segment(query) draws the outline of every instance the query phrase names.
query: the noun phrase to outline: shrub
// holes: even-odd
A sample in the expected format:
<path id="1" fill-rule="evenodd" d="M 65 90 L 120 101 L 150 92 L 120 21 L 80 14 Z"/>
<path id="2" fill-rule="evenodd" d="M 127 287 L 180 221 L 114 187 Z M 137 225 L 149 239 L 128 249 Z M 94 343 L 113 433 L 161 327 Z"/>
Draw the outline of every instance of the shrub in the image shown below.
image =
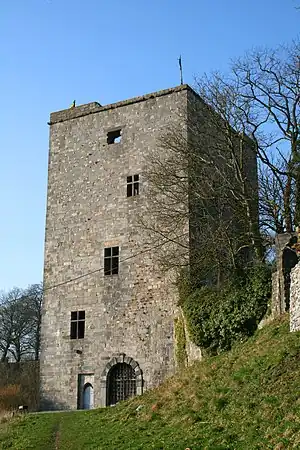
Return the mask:
<path id="1" fill-rule="evenodd" d="M 191 338 L 195 344 L 204 349 L 210 354 L 215 354 L 225 350 L 229 350 L 235 342 L 244 340 L 253 334 L 256 329 L 258 324 L 266 312 L 271 294 L 271 271 L 268 265 L 258 265 L 251 269 L 242 276 L 235 278 L 220 291 L 212 287 L 202 287 L 196 290 L 181 301 L 184 313 L 187 320 L 187 324 Z"/>
<path id="2" fill-rule="evenodd" d="M 0 388 L 0 410 L 4 411 L 8 411 L 8 410 L 17 408 L 20 403 L 20 387 L 19 385 L 11 384 Z"/>
<path id="3" fill-rule="evenodd" d="M 0 363 L 0 404 L 4 403 L 6 405 L 14 407 L 23 404 L 28 405 L 30 411 L 38 410 L 39 392 L 39 365 L 38 361 L 25 361 L 18 363 Z M 15 399 L 13 393 L 13 388 L 10 386 L 18 386 L 19 390 L 15 392 Z"/>

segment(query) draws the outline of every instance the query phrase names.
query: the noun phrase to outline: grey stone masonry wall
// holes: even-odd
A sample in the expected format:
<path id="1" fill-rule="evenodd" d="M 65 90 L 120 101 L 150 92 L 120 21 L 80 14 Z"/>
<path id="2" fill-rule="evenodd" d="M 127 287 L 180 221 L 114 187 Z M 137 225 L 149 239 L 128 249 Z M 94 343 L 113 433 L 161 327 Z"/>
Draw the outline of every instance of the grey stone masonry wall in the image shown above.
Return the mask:
<path id="1" fill-rule="evenodd" d="M 276 251 L 276 264 L 277 270 L 272 276 L 272 287 L 271 310 L 272 319 L 284 313 L 289 309 L 290 291 L 287 285 L 288 281 L 287 274 L 292 266 L 295 264 L 294 259 L 296 259 L 296 253 L 292 251 L 290 247 L 293 239 L 296 239 L 296 233 L 283 233 L 277 235 L 275 239 Z"/>
<path id="2" fill-rule="evenodd" d="M 300 263 L 298 263 L 291 271 L 290 299 L 290 330 L 291 332 L 300 330 Z"/>
<path id="3" fill-rule="evenodd" d="M 128 363 L 135 371 L 137 382 L 137 393 L 154 386 L 174 372 L 173 323 L 177 310 L 177 295 L 171 275 L 162 274 L 153 252 L 145 252 L 146 231 L 140 230 L 137 220 L 138 214 L 151 215 L 151 198 L 147 198 L 147 185 L 143 176 L 148 155 L 157 149 L 156 140 L 170 124 L 178 121 L 187 122 L 186 110 L 188 86 L 183 86 L 106 106 L 93 103 L 54 113 L 50 117 L 50 144 L 44 275 L 45 292 L 42 319 L 41 348 L 41 409 L 73 409 L 78 407 L 82 380 L 93 380 L 94 406 L 105 406 L 107 391 L 105 382 L 109 369 L 115 364 Z M 119 274 L 107 276 L 103 274 L 104 248 L 119 246 L 120 252 Z M 70 312 L 85 310 L 85 339 L 70 339 Z M 140 195 L 127 198 L 127 176 L 140 174 Z M 121 143 L 108 144 L 106 133 L 121 127 Z"/>

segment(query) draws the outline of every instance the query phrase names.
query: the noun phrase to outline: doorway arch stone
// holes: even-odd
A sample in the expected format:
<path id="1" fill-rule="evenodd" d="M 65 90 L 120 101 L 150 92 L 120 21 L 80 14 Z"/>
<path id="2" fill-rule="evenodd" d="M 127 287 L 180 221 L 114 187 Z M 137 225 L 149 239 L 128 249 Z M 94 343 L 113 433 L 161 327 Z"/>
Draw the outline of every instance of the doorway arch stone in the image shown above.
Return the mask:
<path id="1" fill-rule="evenodd" d="M 108 378 L 109 373 L 113 367 L 119 364 L 120 365 L 124 364 L 130 366 L 135 378 L 135 395 L 141 395 L 143 391 L 143 378 L 142 371 L 138 363 L 132 358 L 128 356 L 124 353 L 120 353 L 112 357 L 106 365 L 102 372 L 100 381 L 101 399 L 101 406 L 106 406 L 109 404 L 108 399 L 108 393 L 109 389 L 108 384 Z"/>
<path id="2" fill-rule="evenodd" d="M 94 405 L 94 391 L 93 387 L 91 383 L 86 383 L 83 388 L 83 409 L 93 409 Z"/>

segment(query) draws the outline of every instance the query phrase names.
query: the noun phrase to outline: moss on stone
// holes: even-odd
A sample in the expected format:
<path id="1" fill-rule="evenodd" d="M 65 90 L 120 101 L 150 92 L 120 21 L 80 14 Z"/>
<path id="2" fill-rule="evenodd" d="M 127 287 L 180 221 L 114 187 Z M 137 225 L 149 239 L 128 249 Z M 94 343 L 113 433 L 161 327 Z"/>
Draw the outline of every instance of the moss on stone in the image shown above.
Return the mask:
<path id="1" fill-rule="evenodd" d="M 179 368 L 181 368 L 186 367 L 187 363 L 186 342 L 186 336 L 185 332 L 184 319 L 182 315 L 174 319 L 175 341 L 175 354 L 176 362 Z"/>

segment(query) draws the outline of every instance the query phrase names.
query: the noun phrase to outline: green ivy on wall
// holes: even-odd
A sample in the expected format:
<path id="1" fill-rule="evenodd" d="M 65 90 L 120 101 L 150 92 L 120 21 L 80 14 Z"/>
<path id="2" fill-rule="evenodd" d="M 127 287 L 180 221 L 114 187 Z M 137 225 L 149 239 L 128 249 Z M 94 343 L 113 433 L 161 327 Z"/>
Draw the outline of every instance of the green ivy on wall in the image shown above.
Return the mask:
<path id="1" fill-rule="evenodd" d="M 190 337 L 194 343 L 209 354 L 216 354 L 222 351 L 230 349 L 235 342 L 240 342 L 246 339 L 253 334 L 256 329 L 258 324 L 266 313 L 271 294 L 271 271 L 269 266 L 261 264 L 250 269 L 241 276 L 234 279 L 221 290 L 212 287 L 204 286 L 195 290 L 187 295 L 185 299 L 181 297 L 181 304 L 185 316 Z"/>

